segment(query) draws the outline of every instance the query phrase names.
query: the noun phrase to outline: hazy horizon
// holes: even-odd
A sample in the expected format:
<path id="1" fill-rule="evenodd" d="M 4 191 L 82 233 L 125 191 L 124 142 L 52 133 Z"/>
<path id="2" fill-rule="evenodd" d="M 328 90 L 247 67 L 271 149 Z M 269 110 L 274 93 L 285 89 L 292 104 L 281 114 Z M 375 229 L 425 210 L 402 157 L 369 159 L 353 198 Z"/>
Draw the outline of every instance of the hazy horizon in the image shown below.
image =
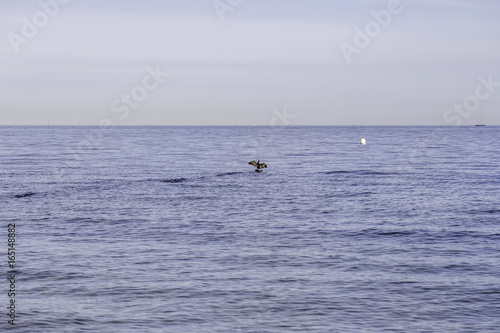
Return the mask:
<path id="1" fill-rule="evenodd" d="M 500 42 L 500 3 L 490 0 L 471 2 L 459 0 L 361 0 L 344 3 L 328 1 L 200 0 L 183 3 L 178 1 L 88 0 L 66 0 L 14 1 L 0 0 L 1 39 L 0 46 L 0 106 L 2 110 L 1 125 L 334 125 L 473 125 L 482 121 L 488 125 L 500 125 Z"/>

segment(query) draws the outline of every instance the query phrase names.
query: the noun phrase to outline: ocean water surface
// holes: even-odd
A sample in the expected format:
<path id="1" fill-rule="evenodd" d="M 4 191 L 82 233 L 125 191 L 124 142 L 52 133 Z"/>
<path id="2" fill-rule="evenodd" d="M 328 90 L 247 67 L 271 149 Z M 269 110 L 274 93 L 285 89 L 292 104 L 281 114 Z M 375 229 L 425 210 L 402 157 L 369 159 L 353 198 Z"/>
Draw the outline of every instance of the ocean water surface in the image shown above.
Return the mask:
<path id="1" fill-rule="evenodd" d="M 500 325 L 500 127 L 291 127 L 108 127 L 28 127 L 4 126 L 0 128 L 0 216 L 7 250 L 7 223 L 16 224 L 16 332 L 453 332 L 498 332 Z M 268 164 L 263 173 L 255 173 L 249 161 L 256 159 Z M 3 281 L 2 309 L 7 307 L 7 280 Z M 8 327 L 5 314 L 0 325 Z M 360 145 L 360 138 L 366 138 L 368 144 Z"/>

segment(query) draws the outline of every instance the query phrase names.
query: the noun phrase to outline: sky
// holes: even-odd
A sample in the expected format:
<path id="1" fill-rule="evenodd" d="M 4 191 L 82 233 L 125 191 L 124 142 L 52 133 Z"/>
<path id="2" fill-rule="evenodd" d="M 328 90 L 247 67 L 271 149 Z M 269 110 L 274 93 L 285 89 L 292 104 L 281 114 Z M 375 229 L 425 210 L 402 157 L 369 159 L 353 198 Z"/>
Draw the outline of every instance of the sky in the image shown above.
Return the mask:
<path id="1" fill-rule="evenodd" d="M 346 125 L 471 125 L 482 121 L 489 125 L 500 125 L 500 3 L 496 0 L 160 0 L 0 0 L 0 125 Z"/>

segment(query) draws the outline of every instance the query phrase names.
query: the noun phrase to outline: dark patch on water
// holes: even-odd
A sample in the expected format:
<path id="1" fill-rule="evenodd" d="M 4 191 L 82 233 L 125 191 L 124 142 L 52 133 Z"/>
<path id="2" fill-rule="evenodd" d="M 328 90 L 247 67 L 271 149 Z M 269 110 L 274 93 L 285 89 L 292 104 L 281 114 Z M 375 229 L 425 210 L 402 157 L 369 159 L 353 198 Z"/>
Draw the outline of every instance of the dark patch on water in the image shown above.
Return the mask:
<path id="1" fill-rule="evenodd" d="M 349 171 L 343 170 L 338 170 L 334 171 L 329 171 L 324 173 L 327 174 L 344 174 L 363 175 L 393 175 L 396 173 L 390 172 L 383 172 L 379 171 L 363 170 Z"/>
<path id="2" fill-rule="evenodd" d="M 383 236 L 409 236 L 414 234 L 414 232 L 410 231 L 382 231 L 384 232 L 379 232 L 375 233 L 376 235 Z"/>
<path id="3" fill-rule="evenodd" d="M 161 182 L 170 183 L 177 183 L 182 182 L 188 180 L 185 178 L 177 178 L 175 179 L 169 179 L 161 180 Z"/>
<path id="4" fill-rule="evenodd" d="M 223 173 L 217 174 L 217 177 L 226 176 L 238 174 L 244 173 L 242 172 L 225 172 L 227 173 Z"/>
<path id="5" fill-rule="evenodd" d="M 35 194 L 37 193 L 31 192 L 27 192 L 27 193 L 16 195 L 15 194 L 15 198 L 22 198 L 34 195 Z"/>
<path id="6" fill-rule="evenodd" d="M 470 210 L 466 212 L 469 214 L 475 215 L 479 213 L 496 214 L 500 213 L 500 209 L 488 209 L 484 210 Z"/>
<path id="7" fill-rule="evenodd" d="M 377 193 L 368 191 L 360 192 L 351 192 L 343 191 L 345 192 L 340 192 L 328 194 L 321 197 L 328 198 L 343 198 L 359 196 L 366 196 L 374 194 L 376 194 Z"/>
<path id="8" fill-rule="evenodd" d="M 402 237 L 413 236 L 418 232 L 407 230 L 390 230 L 370 229 L 363 229 L 365 230 L 351 231 L 345 232 L 343 236 L 356 237 L 380 237 L 378 236 L 387 237 Z"/>

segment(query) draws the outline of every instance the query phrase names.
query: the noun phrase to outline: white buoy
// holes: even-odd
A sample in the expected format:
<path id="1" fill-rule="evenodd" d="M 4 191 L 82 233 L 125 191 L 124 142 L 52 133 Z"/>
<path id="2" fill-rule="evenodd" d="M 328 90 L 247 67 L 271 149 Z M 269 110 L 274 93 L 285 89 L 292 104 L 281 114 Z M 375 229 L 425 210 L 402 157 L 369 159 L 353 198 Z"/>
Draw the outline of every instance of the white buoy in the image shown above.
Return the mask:
<path id="1" fill-rule="evenodd" d="M 366 139 L 364 138 L 362 138 L 360 142 L 361 142 L 361 144 L 365 145 L 366 143 Z"/>

